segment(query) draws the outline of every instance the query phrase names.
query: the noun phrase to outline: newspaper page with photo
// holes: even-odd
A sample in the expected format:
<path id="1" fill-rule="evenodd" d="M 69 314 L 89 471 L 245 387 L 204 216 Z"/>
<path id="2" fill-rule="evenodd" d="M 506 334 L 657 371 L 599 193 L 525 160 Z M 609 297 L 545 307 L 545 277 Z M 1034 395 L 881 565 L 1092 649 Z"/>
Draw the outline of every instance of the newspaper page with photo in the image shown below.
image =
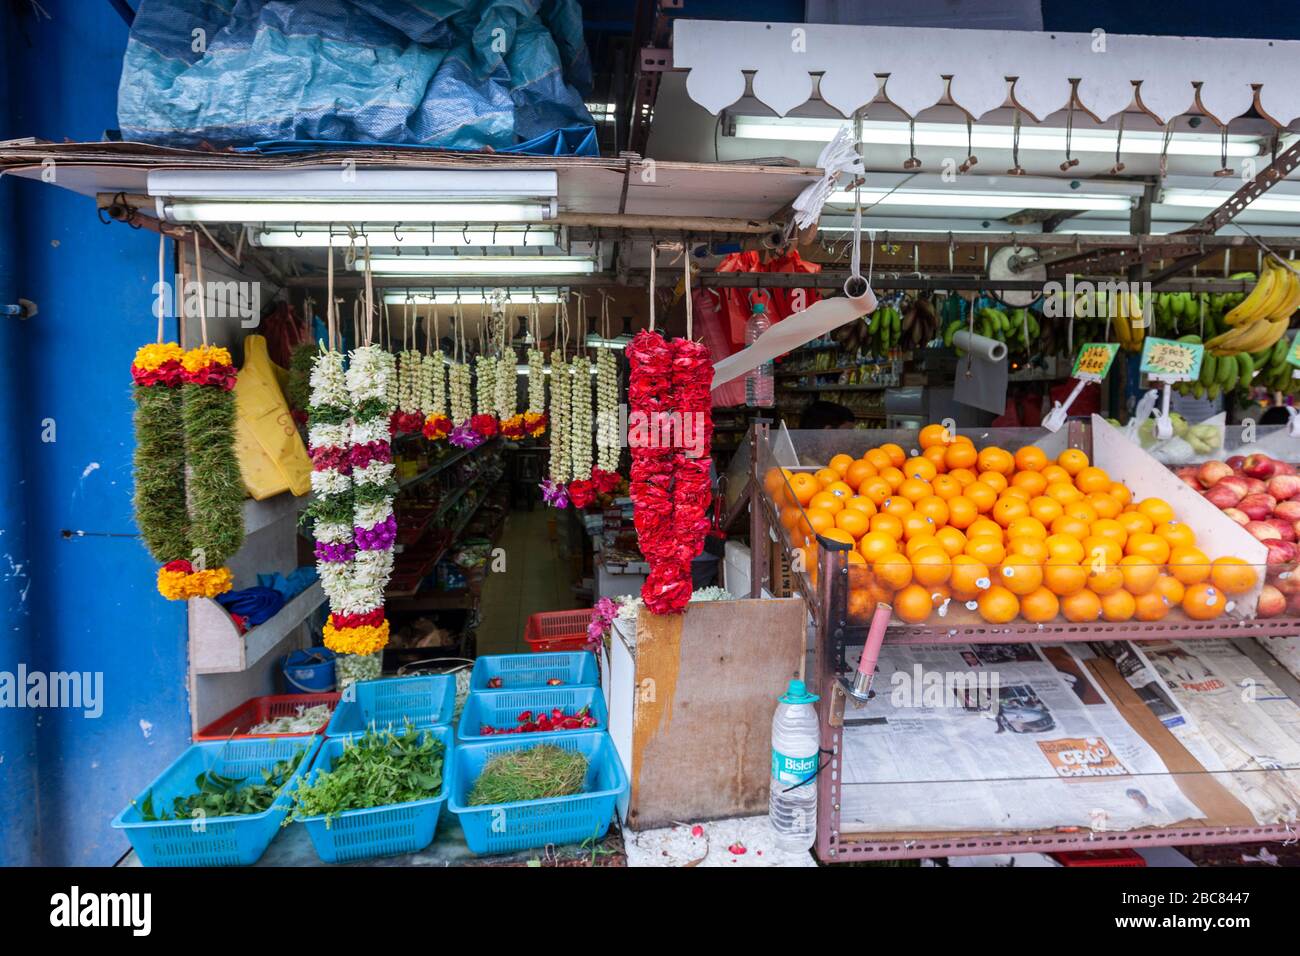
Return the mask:
<path id="1" fill-rule="evenodd" d="M 1157 671 L 1173 698 L 1194 720 L 1202 735 L 1231 773 L 1231 789 L 1252 811 L 1261 823 L 1294 822 L 1300 812 L 1300 708 L 1273 683 L 1258 665 L 1228 641 L 1190 640 L 1175 642 L 1140 642 L 1135 649 Z"/>
<path id="2" fill-rule="evenodd" d="M 946 645 L 885 645 L 881 652 L 873 699 L 864 705 L 845 704 L 841 825 L 842 832 L 1026 830 L 1072 826 L 1114 830 L 1168 825 L 1205 817 L 1184 795 L 1155 751 L 1125 723 L 1084 671 L 1065 658 L 1063 670 L 1029 644 Z"/>
<path id="3" fill-rule="evenodd" d="M 1255 638 L 1257 642 L 1262 646 L 1298 680 L 1300 680 L 1300 637 L 1294 636 L 1267 636 Z"/>

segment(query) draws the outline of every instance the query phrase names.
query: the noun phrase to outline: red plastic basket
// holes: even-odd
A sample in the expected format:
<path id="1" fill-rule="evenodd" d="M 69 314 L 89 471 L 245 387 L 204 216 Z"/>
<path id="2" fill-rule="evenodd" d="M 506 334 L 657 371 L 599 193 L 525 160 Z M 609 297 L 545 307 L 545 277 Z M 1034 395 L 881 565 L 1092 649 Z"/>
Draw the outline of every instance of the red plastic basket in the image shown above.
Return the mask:
<path id="1" fill-rule="evenodd" d="M 223 740 L 227 739 L 272 738 L 283 736 L 279 734 L 251 734 L 246 731 L 265 721 L 275 718 L 294 715 L 298 706 L 310 707 L 321 704 L 330 704 L 331 715 L 340 698 L 340 693 L 314 693 L 262 696 L 251 698 L 203 728 L 194 735 L 194 741 Z M 322 733 L 329 721 L 328 716 L 322 725 L 309 733 Z M 305 731 L 295 731 L 300 736 Z"/>
<path id="2" fill-rule="evenodd" d="M 1066 851 L 1049 854 L 1064 867 L 1146 867 L 1146 861 L 1141 855 L 1131 849 L 1119 849 L 1115 850 L 1081 851 Z"/>
<path id="3" fill-rule="evenodd" d="M 587 629 L 592 619 L 591 608 L 566 611 L 537 613 L 530 616 L 526 625 L 524 637 L 532 652 L 577 651 L 589 649 Z"/>

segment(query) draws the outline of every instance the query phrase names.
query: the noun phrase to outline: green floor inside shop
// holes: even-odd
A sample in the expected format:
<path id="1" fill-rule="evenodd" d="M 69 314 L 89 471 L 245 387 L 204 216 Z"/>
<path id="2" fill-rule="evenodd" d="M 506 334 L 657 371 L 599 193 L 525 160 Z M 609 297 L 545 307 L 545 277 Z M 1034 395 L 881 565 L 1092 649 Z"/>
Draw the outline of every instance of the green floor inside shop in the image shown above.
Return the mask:
<path id="1" fill-rule="evenodd" d="M 505 570 L 489 573 L 484 583 L 480 602 L 481 620 L 477 630 L 477 650 L 480 655 L 526 652 L 529 648 L 524 641 L 524 631 L 528 617 L 535 613 L 572 609 L 583 605 L 573 596 L 570 557 L 564 545 L 563 516 L 554 510 L 539 505 L 531 511 L 519 510 L 509 513 L 498 547 L 504 550 Z"/>

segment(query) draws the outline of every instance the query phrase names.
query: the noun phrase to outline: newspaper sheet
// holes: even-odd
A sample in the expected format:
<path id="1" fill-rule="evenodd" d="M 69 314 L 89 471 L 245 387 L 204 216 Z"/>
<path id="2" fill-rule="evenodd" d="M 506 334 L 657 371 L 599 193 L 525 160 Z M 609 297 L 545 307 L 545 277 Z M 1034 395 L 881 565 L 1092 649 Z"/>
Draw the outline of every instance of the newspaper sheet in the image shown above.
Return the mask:
<path id="1" fill-rule="evenodd" d="M 1300 811 L 1300 708 L 1273 683 L 1258 665 L 1228 641 L 1190 640 L 1175 642 L 1140 642 L 1136 651 L 1154 668 L 1179 706 L 1194 722 L 1194 731 L 1208 743 L 1219 759 L 1212 764 L 1197 752 L 1196 756 L 1208 769 L 1225 768 L 1231 772 L 1221 781 L 1249 808 L 1260 823 L 1295 822 Z"/>
<path id="2" fill-rule="evenodd" d="M 1030 644 L 885 646 L 880 653 L 874 699 L 857 709 L 851 703 L 845 708 L 841 828 L 846 832 L 1017 830 L 1078 827 L 1114 830 L 1167 825 L 1205 817 L 1183 794 L 1159 757 L 1127 724 L 1077 660 L 1059 648 L 1051 660 Z"/>
<path id="3" fill-rule="evenodd" d="M 1294 636 L 1277 637 L 1273 636 L 1255 638 L 1257 642 L 1261 645 L 1295 677 L 1300 681 L 1300 637 Z"/>

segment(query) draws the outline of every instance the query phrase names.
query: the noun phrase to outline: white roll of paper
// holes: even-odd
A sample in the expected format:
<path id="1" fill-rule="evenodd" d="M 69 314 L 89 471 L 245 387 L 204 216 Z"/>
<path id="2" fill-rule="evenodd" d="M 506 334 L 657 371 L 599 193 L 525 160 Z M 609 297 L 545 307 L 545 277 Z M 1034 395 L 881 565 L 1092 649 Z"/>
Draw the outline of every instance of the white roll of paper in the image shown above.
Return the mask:
<path id="1" fill-rule="evenodd" d="M 1007 348 L 1005 344 L 999 341 L 963 330 L 958 330 L 952 337 L 953 345 L 988 361 L 999 362 L 1007 357 Z"/>

